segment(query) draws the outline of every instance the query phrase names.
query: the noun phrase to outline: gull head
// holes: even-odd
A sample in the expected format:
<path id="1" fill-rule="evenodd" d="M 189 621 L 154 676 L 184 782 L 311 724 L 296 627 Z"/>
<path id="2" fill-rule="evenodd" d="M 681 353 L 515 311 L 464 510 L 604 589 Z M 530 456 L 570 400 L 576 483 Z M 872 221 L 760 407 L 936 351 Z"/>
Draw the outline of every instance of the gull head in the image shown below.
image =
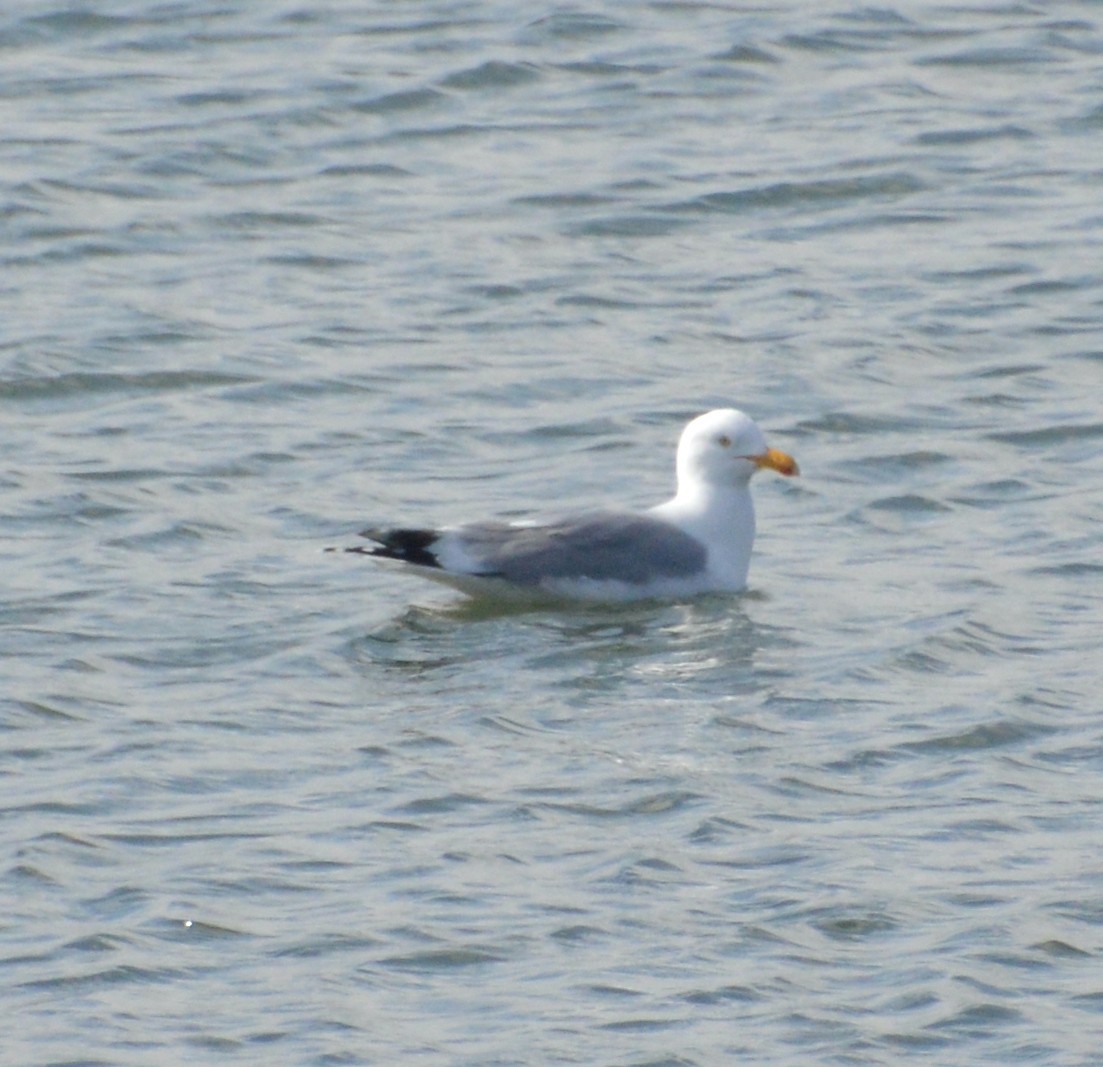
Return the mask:
<path id="1" fill-rule="evenodd" d="M 684 429 L 677 449 L 677 471 L 679 488 L 695 485 L 723 487 L 744 486 L 758 469 L 771 469 L 785 476 L 799 475 L 799 468 L 795 460 L 784 452 L 768 447 L 763 433 L 749 416 L 735 409 L 717 409 L 695 418 Z"/>

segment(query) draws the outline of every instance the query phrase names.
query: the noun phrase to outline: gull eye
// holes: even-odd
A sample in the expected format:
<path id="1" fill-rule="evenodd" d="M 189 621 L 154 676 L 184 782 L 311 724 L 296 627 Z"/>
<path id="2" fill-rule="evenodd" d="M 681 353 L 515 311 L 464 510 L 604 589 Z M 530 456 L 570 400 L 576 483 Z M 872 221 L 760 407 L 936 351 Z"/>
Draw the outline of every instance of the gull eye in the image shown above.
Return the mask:
<path id="1" fill-rule="evenodd" d="M 720 435 L 717 440 L 719 445 L 725 448 L 730 447 L 731 443 L 731 439 L 726 435 Z"/>

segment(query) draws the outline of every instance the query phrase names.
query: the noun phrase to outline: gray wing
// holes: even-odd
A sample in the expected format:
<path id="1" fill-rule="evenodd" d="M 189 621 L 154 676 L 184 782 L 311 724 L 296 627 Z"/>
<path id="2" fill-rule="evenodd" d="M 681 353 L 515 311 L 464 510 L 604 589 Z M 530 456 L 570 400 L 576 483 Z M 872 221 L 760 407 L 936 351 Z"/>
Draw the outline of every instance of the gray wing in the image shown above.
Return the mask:
<path id="1" fill-rule="evenodd" d="M 596 511 L 545 525 L 529 527 L 493 523 L 469 525 L 456 532 L 466 550 L 480 561 L 479 574 L 499 577 L 521 584 L 536 584 L 551 579 L 617 580 L 640 585 L 657 579 L 688 577 L 703 571 L 707 564 L 707 549 L 697 540 L 672 525 L 649 516 Z"/>

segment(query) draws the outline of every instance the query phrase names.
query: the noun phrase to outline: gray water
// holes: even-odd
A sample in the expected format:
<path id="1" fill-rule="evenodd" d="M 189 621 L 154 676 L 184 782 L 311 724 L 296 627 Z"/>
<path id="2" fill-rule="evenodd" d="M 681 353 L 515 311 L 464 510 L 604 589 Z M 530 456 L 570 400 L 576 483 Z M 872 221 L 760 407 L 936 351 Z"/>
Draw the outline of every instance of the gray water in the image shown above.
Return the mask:
<path id="1" fill-rule="evenodd" d="M 1099 1064 L 1103 1042 L 1103 769 L 1100 528 L 1103 461 L 1103 8 L 1094 2 L 844 5 L 660 3 L 51 3 L 21 0 L 0 14 L 2 686 L 0 944 L 3 1064 L 837 1065 Z M 720 404 L 744 407 L 803 467 L 802 479 L 756 478 L 760 530 L 747 594 L 677 603 L 519 612 L 479 604 L 358 557 L 324 553 L 370 522 L 430 523 L 659 502 L 672 488 L 674 442 L 686 418 Z"/>

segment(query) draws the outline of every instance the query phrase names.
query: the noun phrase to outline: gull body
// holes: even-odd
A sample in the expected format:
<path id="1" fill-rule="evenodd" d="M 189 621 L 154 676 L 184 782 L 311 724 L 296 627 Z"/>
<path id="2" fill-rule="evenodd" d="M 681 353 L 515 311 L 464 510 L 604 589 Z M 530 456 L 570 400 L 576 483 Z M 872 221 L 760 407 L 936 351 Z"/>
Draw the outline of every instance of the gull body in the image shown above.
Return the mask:
<path id="1" fill-rule="evenodd" d="M 686 597 L 708 592 L 738 592 L 746 586 L 756 521 L 749 483 L 756 471 L 769 468 L 787 477 L 800 473 L 796 462 L 785 453 L 769 447 L 759 427 L 744 412 L 720 408 L 695 418 L 683 429 L 676 454 L 677 493 L 671 499 L 644 512 L 603 510 L 582 513 L 550 522 L 533 524 L 486 522 L 434 529 L 370 528 L 361 534 L 374 544 L 347 550 L 399 562 L 427 578 L 448 584 L 470 595 L 545 595 L 593 600 L 625 600 L 656 597 Z"/>

